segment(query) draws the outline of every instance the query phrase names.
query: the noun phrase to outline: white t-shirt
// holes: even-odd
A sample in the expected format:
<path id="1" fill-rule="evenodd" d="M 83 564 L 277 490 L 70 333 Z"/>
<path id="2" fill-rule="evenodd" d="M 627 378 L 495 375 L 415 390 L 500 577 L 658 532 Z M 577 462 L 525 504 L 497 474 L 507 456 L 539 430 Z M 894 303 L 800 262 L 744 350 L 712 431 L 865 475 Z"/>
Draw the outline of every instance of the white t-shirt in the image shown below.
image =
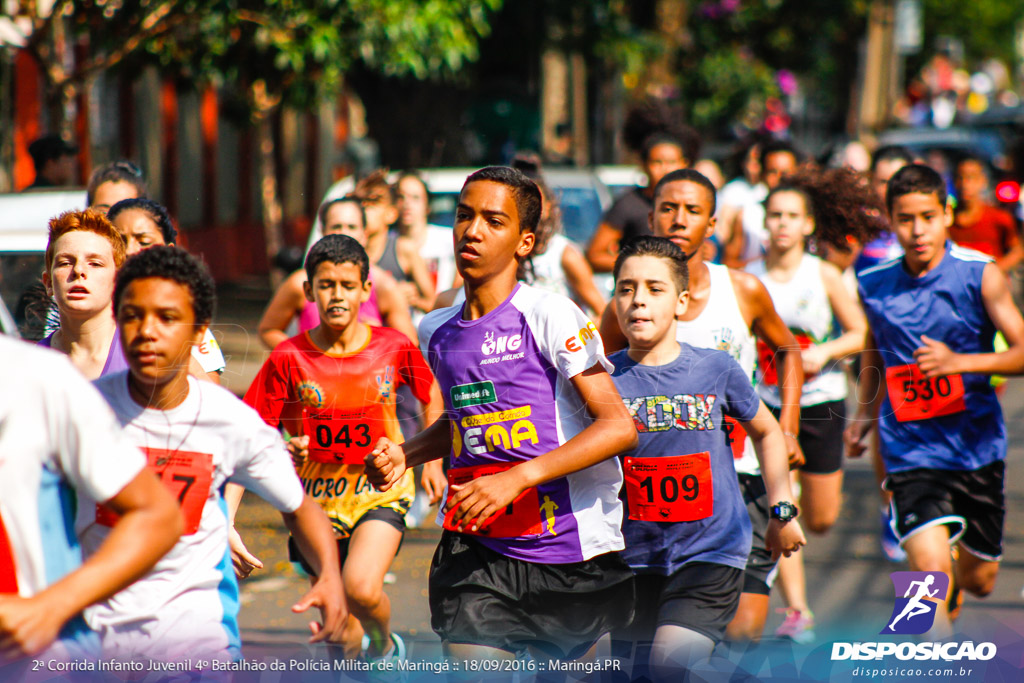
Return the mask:
<path id="1" fill-rule="evenodd" d="M 75 494 L 102 501 L 110 500 L 138 475 L 145 463 L 143 455 L 124 436 L 113 414 L 91 385 L 63 354 L 0 335 L 0 361 L 3 367 L 3 380 L 0 384 L 0 528 L 10 551 L 7 562 L 0 556 L 0 585 L 26 598 L 34 595 L 79 567 L 82 555 L 75 535 L 71 501 Z M 61 635 L 79 642 L 87 632 L 79 619 L 77 632 L 73 623 Z"/>
<path id="2" fill-rule="evenodd" d="M 802 343 L 822 344 L 838 337 L 840 331 L 836 328 L 834 315 L 821 272 L 823 267 L 822 260 L 816 256 L 804 253 L 798 268 L 789 281 L 781 282 L 772 277 L 767 271 L 765 263 L 762 259 L 749 264 L 746 270 L 760 279 L 769 293 L 780 318 Z M 846 399 L 847 394 L 847 379 L 838 361 L 832 360 L 825 364 L 820 372 L 805 379 L 801 395 L 800 406 L 805 407 Z M 766 404 L 775 408 L 781 408 L 781 395 L 777 383 L 764 381 L 764 368 L 758 368 L 757 393 Z"/>
<path id="3" fill-rule="evenodd" d="M 228 479 L 253 491 L 283 512 L 293 512 L 302 504 L 304 493 L 280 434 L 266 425 L 256 412 L 224 388 L 189 377 L 189 394 L 179 406 L 167 411 L 143 408 L 129 396 L 127 371 L 102 378 L 94 383 L 110 404 L 128 437 L 148 456 L 150 464 L 182 504 L 186 529 L 176 545 L 147 575 L 110 599 L 86 610 L 86 621 L 104 637 L 104 650 L 171 660 L 184 653 L 203 652 L 238 657 L 240 645 L 237 626 L 238 590 L 229 554 L 227 508 L 219 491 Z M 93 553 L 110 531 L 94 497 L 79 497 L 78 528 L 85 554 Z M 132 633 L 133 653 L 106 642 L 134 629 L 147 634 L 161 633 L 161 641 L 148 643 Z M 160 624 L 180 621 L 186 614 L 191 628 L 168 633 Z"/>

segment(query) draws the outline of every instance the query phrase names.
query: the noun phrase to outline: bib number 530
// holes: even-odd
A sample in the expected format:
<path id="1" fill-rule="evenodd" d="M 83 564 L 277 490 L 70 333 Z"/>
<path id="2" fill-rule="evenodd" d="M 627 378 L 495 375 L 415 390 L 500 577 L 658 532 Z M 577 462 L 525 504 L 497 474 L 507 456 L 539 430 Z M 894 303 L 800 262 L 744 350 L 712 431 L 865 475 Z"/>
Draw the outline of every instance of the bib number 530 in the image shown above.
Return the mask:
<path id="1" fill-rule="evenodd" d="M 889 398 L 897 421 L 903 422 L 921 420 L 954 414 L 966 410 L 963 379 L 960 375 L 949 375 L 931 379 L 924 376 L 916 364 L 886 368 L 886 381 Z"/>

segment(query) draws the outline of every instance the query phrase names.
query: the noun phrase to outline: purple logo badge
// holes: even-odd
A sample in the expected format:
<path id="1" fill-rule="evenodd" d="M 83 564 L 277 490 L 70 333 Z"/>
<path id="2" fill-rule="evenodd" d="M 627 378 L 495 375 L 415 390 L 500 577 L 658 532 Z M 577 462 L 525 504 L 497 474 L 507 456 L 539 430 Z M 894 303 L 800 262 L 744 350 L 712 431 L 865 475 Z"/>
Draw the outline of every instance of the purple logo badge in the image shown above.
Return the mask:
<path id="1" fill-rule="evenodd" d="M 890 573 L 895 591 L 895 604 L 888 625 L 879 633 L 884 634 L 922 634 L 929 630 L 933 625 L 937 604 L 934 600 L 945 600 L 949 590 L 949 577 L 941 572 L 902 571 Z"/>

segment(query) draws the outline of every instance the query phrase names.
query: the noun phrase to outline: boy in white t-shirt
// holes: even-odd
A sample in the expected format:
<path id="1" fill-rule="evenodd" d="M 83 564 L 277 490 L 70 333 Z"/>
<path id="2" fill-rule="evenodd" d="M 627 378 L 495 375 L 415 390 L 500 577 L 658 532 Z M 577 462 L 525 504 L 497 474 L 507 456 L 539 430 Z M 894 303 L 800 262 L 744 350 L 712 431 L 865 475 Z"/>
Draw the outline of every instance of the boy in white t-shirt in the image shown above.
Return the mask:
<path id="1" fill-rule="evenodd" d="M 153 570 L 135 584 L 86 612 L 87 623 L 101 634 L 105 655 L 179 661 L 183 659 L 236 659 L 241 655 L 237 621 L 238 591 L 228 547 L 228 508 L 219 491 L 229 479 L 260 495 L 282 512 L 283 519 L 321 578 L 292 609 L 298 613 L 316 605 L 322 611 L 323 625 L 312 623 L 313 641 L 338 638 L 346 616 L 336 548 L 329 523 L 318 505 L 305 495 L 279 434 L 264 424 L 259 415 L 226 390 L 188 375 L 191 347 L 200 341 L 213 312 L 215 298 L 213 281 L 199 262 L 179 248 L 159 246 L 144 251 L 128 260 L 118 275 L 113 302 L 130 371 L 109 376 L 95 384 L 113 408 L 128 437 L 145 452 L 149 464 L 180 502 L 186 527 L 178 543 Z M 78 524 L 84 550 L 90 554 L 108 535 L 113 514 L 86 496 L 79 499 Z"/>
<path id="2" fill-rule="evenodd" d="M 62 660 L 97 654 L 97 642 L 80 617 L 81 609 L 116 592 L 146 572 L 177 540 L 183 522 L 173 499 L 145 469 L 142 454 L 123 435 L 109 408 L 65 356 L 0 335 L 0 359 L 4 380 L 0 385 L 0 664 L 5 680 L 20 680 L 19 664 L 7 669 L 4 662 L 25 656 Z M 123 516 L 85 564 L 73 530 L 74 518 L 70 502 L 76 494 L 100 499 Z"/>

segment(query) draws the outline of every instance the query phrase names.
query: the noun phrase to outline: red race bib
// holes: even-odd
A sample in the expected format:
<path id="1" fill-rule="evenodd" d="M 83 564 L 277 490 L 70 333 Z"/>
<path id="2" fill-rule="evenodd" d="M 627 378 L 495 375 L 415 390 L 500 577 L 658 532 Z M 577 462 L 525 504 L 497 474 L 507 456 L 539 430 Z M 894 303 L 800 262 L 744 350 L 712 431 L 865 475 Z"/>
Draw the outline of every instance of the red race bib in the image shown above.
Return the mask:
<path id="1" fill-rule="evenodd" d="M 944 376 L 932 379 L 925 378 L 916 363 L 886 368 L 886 381 L 889 398 L 897 420 L 903 422 L 927 419 L 959 413 L 966 409 L 963 380 L 960 374 Z"/>
<path id="2" fill-rule="evenodd" d="M 771 350 L 769 346 L 759 339 L 757 341 L 758 365 L 761 370 L 763 383 L 774 385 L 778 382 L 777 368 L 775 358 L 775 352 Z M 796 334 L 794 335 L 802 350 L 806 349 L 813 346 L 814 342 L 809 336 L 802 334 Z M 816 375 L 813 374 L 805 375 L 805 381 L 810 379 Z"/>
<path id="3" fill-rule="evenodd" d="M 185 528 L 182 535 L 192 535 L 198 530 L 203 510 L 209 495 L 213 477 L 212 454 L 151 448 L 143 448 L 149 469 L 154 472 L 177 499 L 183 513 Z M 97 503 L 95 522 L 112 527 L 119 520 L 119 515 Z"/>
<path id="4" fill-rule="evenodd" d="M 728 444 L 732 451 L 734 459 L 739 460 L 744 456 L 747 433 L 741 424 L 736 420 L 728 416 L 724 416 L 723 427 Z"/>
<path id="5" fill-rule="evenodd" d="M 467 526 L 456 530 L 451 522 L 455 511 L 450 509 L 445 516 L 443 527 L 448 530 L 495 538 L 507 538 L 539 535 L 544 532 L 537 489 L 532 487 L 525 490 L 500 512 L 489 518 L 475 531 L 470 531 Z M 516 465 L 509 463 L 474 466 L 449 470 L 448 475 L 449 488 L 446 504 L 450 502 L 454 494 L 450 486 L 464 484 L 478 478 L 507 470 Z M 557 508 L 556 504 L 548 499 L 544 502 L 547 507 L 546 514 L 550 527 L 554 527 L 554 512 Z"/>
<path id="6" fill-rule="evenodd" d="M 630 519 L 642 521 L 665 522 L 680 522 L 702 520 L 713 514 L 713 485 L 709 451 L 695 454 L 661 457 L 625 457 L 624 462 L 624 476 Z"/>
<path id="7" fill-rule="evenodd" d="M 313 462 L 334 464 L 363 465 L 365 456 L 371 451 L 381 436 L 385 436 L 384 426 L 385 420 L 382 407 L 375 404 L 363 410 L 332 410 L 319 412 L 306 409 L 303 418 L 303 429 L 305 434 L 309 435 L 309 457 Z"/>

